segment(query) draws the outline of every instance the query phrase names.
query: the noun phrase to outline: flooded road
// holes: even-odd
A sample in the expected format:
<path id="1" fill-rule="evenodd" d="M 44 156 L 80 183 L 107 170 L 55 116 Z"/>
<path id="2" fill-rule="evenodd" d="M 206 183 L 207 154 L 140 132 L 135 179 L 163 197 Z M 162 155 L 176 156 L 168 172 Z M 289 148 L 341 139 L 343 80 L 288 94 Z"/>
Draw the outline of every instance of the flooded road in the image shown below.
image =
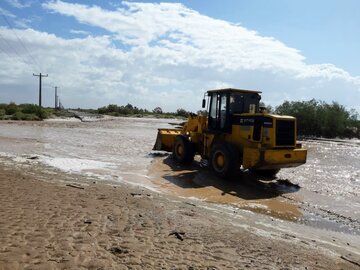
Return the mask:
<path id="1" fill-rule="evenodd" d="M 113 120 L 90 122 L 49 121 L 41 122 L 0 122 L 0 155 L 30 166 L 38 163 L 67 172 L 84 174 L 108 183 L 114 184 L 122 182 L 142 186 L 155 191 L 185 198 L 210 202 L 270 216 L 277 219 L 291 221 L 323 229 L 342 232 L 347 234 L 360 235 L 360 140 L 338 141 L 312 140 L 302 142 L 308 150 L 308 159 L 306 164 L 300 167 L 281 170 L 276 179 L 270 181 L 251 174 L 247 171 L 241 171 L 234 179 L 222 180 L 216 177 L 206 168 L 202 167 L 198 159 L 189 167 L 182 167 L 174 163 L 168 155 L 154 155 L 151 150 L 155 140 L 158 128 L 172 127 L 167 123 L 177 121 L 175 120 L 132 118 L 118 118 Z"/>

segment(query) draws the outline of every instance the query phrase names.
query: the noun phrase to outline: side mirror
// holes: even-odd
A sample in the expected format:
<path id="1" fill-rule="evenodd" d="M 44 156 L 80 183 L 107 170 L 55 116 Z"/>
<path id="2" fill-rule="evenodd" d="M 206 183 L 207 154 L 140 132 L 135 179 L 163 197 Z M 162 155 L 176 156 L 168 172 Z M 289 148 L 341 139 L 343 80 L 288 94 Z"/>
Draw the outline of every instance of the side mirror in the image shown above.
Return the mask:
<path id="1" fill-rule="evenodd" d="M 202 108 L 205 108 L 206 104 L 206 100 L 204 98 L 202 101 Z"/>

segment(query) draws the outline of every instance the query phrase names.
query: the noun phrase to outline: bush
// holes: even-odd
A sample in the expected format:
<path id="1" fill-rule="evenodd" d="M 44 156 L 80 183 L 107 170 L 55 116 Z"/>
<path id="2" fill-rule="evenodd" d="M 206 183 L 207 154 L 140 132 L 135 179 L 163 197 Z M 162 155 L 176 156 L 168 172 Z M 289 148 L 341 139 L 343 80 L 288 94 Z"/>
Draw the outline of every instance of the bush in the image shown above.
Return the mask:
<path id="1" fill-rule="evenodd" d="M 40 119 L 44 119 L 48 118 L 48 112 L 45 110 L 41 108 L 40 107 L 36 114 L 36 116 Z"/>
<path id="2" fill-rule="evenodd" d="M 5 109 L 0 109 L 0 120 L 4 119 L 5 113 Z"/>
<path id="3" fill-rule="evenodd" d="M 16 113 L 18 109 L 17 105 L 15 103 L 11 103 L 5 107 L 5 114 L 8 115 L 12 115 Z"/>
<path id="4" fill-rule="evenodd" d="M 24 104 L 20 106 L 22 107 L 22 110 L 21 111 L 26 114 L 35 114 L 40 110 L 39 106 L 32 104 Z"/>
<path id="5" fill-rule="evenodd" d="M 150 112 L 145 109 L 140 109 L 135 106 L 128 104 L 125 106 L 118 106 L 114 104 L 110 104 L 110 105 L 99 108 L 95 111 L 93 112 L 96 112 L 100 114 L 106 114 L 114 116 L 118 116 L 137 115 L 141 115 L 150 114 Z"/>
<path id="6" fill-rule="evenodd" d="M 13 120 L 25 120 L 26 116 L 26 115 L 21 112 L 17 111 L 19 112 L 14 113 L 11 118 Z"/>
<path id="7" fill-rule="evenodd" d="M 37 115 L 33 114 L 25 114 L 19 111 L 17 112 L 16 113 L 12 115 L 11 119 L 14 120 L 23 120 L 30 121 L 41 120 Z"/>
<path id="8" fill-rule="evenodd" d="M 37 105 L 31 104 L 24 104 L 20 106 L 22 107 L 21 112 L 25 114 L 30 114 L 35 115 L 39 118 L 37 119 L 43 119 L 47 118 L 49 114 L 46 110 L 42 108 Z"/>

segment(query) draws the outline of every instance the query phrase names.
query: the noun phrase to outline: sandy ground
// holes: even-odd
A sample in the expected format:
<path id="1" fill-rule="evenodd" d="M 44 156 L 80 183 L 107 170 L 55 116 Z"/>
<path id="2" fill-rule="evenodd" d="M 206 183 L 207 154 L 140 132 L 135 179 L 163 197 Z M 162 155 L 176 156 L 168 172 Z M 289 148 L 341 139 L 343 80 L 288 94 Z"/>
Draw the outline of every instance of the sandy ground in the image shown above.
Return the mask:
<path id="1" fill-rule="evenodd" d="M 227 214 L 206 209 L 206 202 L 195 203 L 169 195 L 154 193 L 140 188 L 122 184 L 116 186 L 103 184 L 79 175 L 72 175 L 38 166 L 19 167 L 14 164 L 0 162 L 0 269 L 246 269 L 360 269 L 358 263 L 351 262 L 351 257 L 326 248 L 316 241 L 304 241 L 292 235 L 284 234 L 280 236 L 254 234 L 241 224 L 234 224 Z"/>

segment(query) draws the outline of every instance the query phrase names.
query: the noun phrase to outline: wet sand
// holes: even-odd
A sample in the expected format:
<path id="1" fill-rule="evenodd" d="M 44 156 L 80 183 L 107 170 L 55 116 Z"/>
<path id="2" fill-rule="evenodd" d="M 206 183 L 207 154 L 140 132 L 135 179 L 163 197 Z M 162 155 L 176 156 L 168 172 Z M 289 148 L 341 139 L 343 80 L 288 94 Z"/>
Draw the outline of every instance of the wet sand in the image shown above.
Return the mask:
<path id="1" fill-rule="evenodd" d="M 337 252 L 335 248 L 331 249 L 316 241 L 305 241 L 291 234 L 271 232 L 267 234 L 249 230 L 244 222 L 235 223 L 228 214 L 207 209 L 207 203 L 201 202 L 196 203 L 168 195 L 164 195 L 124 184 L 115 186 L 102 184 L 78 175 L 71 175 L 39 166 L 31 166 L 19 168 L 16 164 L 10 164 L 6 158 L 1 158 L 0 173 L 0 269 L 188 269 L 307 269 L 360 269 L 352 261 L 354 256 L 345 252 Z"/>

